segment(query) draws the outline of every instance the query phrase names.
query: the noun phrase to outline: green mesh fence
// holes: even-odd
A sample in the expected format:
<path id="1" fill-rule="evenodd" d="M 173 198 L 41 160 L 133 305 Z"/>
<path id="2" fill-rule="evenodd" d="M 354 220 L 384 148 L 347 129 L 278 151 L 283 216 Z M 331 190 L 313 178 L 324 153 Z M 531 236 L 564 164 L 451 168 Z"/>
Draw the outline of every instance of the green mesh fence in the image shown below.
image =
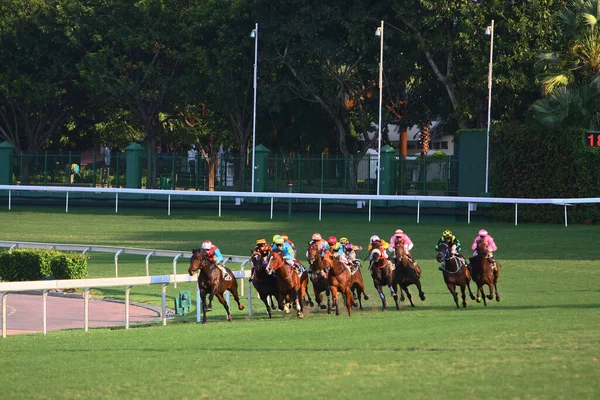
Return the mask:
<path id="1" fill-rule="evenodd" d="M 357 159 L 353 157 L 327 154 L 314 156 L 300 155 L 289 157 L 271 154 L 268 160 L 268 176 L 267 191 L 274 192 L 318 193 L 339 194 L 375 194 L 377 190 L 377 155 L 370 155 Z M 60 152 L 17 153 L 13 158 L 15 182 L 20 184 L 43 185 L 65 185 L 99 187 L 126 187 L 126 153 L 113 151 L 108 159 L 98 152 Z M 457 195 L 458 177 L 457 160 L 453 157 L 431 157 L 406 159 L 396 156 L 393 174 L 394 187 L 393 194 L 402 195 Z M 191 157 L 183 153 L 160 153 L 141 157 L 142 188 L 209 190 L 208 166 L 201 154 Z M 222 191 L 250 191 L 252 178 L 251 159 L 223 152 L 218 158 L 213 190 Z M 147 173 L 150 160 L 150 170 L 156 169 L 155 175 Z"/>

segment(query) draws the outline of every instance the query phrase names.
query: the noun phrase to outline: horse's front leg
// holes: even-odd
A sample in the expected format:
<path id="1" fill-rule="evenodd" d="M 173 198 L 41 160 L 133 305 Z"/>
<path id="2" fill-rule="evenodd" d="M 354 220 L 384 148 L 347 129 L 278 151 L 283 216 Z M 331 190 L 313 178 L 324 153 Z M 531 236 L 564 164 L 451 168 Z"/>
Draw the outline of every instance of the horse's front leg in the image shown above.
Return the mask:
<path id="1" fill-rule="evenodd" d="M 391 284 L 389 285 L 388 285 L 392 296 L 395 302 L 396 308 L 398 310 L 399 310 L 399 306 L 397 289 L 397 285 L 395 284 Z"/>
<path id="2" fill-rule="evenodd" d="M 466 290 L 465 285 L 463 285 L 461 286 L 461 290 L 462 302 L 463 308 L 465 308 L 467 307 L 466 298 Z"/>
<path id="3" fill-rule="evenodd" d="M 377 284 L 379 283 L 374 283 L 374 286 L 377 291 L 382 302 L 382 311 L 385 311 L 387 306 L 387 301 L 386 301 L 384 293 L 383 293 L 381 285 Z"/>
<path id="4" fill-rule="evenodd" d="M 452 295 L 455 302 L 457 308 L 461 308 L 459 306 L 458 299 L 458 295 L 456 292 L 455 288 L 455 284 L 449 283 L 447 285 L 448 289 Z"/>
<path id="5" fill-rule="evenodd" d="M 259 295 L 264 304 L 265 304 L 268 315 L 271 320 L 272 317 L 271 308 L 269 305 L 269 296 L 262 293 L 259 293 Z"/>
<path id="6" fill-rule="evenodd" d="M 489 282 L 487 283 L 489 290 L 489 295 L 486 297 L 490 300 L 492 300 L 494 297 L 494 287 L 493 282 Z"/>
<path id="7" fill-rule="evenodd" d="M 472 292 L 470 286 L 471 279 L 469 277 L 466 281 L 466 286 L 469 292 L 469 293 L 471 300 L 475 300 L 475 297 Z"/>
<path id="8" fill-rule="evenodd" d="M 335 285 L 331 285 L 333 286 L 330 286 L 331 293 L 333 306 L 335 307 L 336 315 L 340 316 L 339 315 L 338 295 L 338 289 Z"/>
<path id="9" fill-rule="evenodd" d="M 498 282 L 494 281 L 494 285 L 496 296 L 496 300 L 498 303 L 501 299 L 501 298 L 498 291 L 497 287 L 497 283 Z"/>
<path id="10" fill-rule="evenodd" d="M 206 292 L 203 293 L 201 290 L 202 314 L 203 312 L 202 323 L 202 324 L 206 324 L 207 323 L 207 319 L 206 315 L 207 311 Z"/>
<path id="11" fill-rule="evenodd" d="M 348 287 L 347 287 L 345 295 L 345 302 L 348 313 L 348 316 L 351 317 L 351 313 L 354 301 L 353 300 L 352 292 L 350 288 Z"/>
<path id="12" fill-rule="evenodd" d="M 410 303 L 411 307 L 415 307 L 415 306 L 412 300 L 412 296 L 409 291 L 408 289 L 408 285 L 404 284 L 405 285 L 401 285 L 401 290 L 406 293 L 406 297 L 407 297 Z"/>
<path id="13" fill-rule="evenodd" d="M 222 304 L 226 311 L 227 315 L 227 319 L 230 323 L 232 320 L 232 316 L 231 316 L 229 307 L 222 293 L 217 293 L 215 294 L 217 297 L 218 301 Z"/>

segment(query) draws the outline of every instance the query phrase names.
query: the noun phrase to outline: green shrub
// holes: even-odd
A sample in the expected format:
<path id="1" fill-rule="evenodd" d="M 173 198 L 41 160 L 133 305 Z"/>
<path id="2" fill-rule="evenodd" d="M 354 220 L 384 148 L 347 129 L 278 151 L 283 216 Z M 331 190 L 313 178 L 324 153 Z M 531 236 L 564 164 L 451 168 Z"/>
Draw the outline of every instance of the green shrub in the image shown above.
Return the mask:
<path id="1" fill-rule="evenodd" d="M 0 278 L 5 281 L 23 281 L 40 280 L 49 277 L 53 277 L 56 279 L 81 279 L 87 277 L 87 263 L 88 257 L 79 253 L 69 252 L 61 252 L 53 250 L 25 249 L 17 249 L 0 254 Z"/>

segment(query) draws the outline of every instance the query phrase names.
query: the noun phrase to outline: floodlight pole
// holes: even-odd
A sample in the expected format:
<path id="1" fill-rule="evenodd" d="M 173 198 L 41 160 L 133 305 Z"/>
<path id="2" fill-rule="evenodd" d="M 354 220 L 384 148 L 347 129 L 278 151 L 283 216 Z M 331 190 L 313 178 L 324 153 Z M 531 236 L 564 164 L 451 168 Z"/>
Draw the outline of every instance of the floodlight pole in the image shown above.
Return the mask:
<path id="1" fill-rule="evenodd" d="M 490 39 L 490 58 L 488 68 L 488 109 L 487 122 L 486 145 L 486 158 L 485 187 L 485 191 L 486 195 L 488 194 L 489 182 L 489 146 L 490 140 L 491 118 L 492 84 L 493 53 L 494 35 L 494 20 L 492 20 L 490 25 L 486 30 L 486 35 L 489 31 Z"/>
<path id="2" fill-rule="evenodd" d="M 254 69 L 253 86 L 254 90 L 253 101 L 253 125 L 252 148 L 252 174 L 251 192 L 254 192 L 255 182 L 255 171 L 256 167 L 255 163 L 256 131 L 256 116 L 257 94 L 257 64 L 258 42 L 258 23 L 256 23 L 255 28 L 252 32 L 255 40 L 255 50 Z"/>
<path id="3" fill-rule="evenodd" d="M 377 195 L 380 196 L 380 186 L 381 164 L 381 150 L 382 128 L 382 86 L 383 64 L 383 46 L 384 24 L 383 19 L 381 22 L 381 26 L 377 28 L 376 32 L 380 37 L 380 48 L 379 71 L 379 122 L 378 133 L 377 174 Z"/>

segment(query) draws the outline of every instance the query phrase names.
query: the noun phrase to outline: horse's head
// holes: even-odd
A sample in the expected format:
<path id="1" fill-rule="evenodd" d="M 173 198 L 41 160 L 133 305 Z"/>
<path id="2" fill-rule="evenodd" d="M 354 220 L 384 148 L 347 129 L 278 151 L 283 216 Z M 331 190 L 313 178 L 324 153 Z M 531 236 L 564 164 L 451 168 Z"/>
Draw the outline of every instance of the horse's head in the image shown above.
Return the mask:
<path id="1" fill-rule="evenodd" d="M 384 260 L 384 258 L 380 249 L 378 248 L 373 248 L 370 254 L 370 258 L 374 266 L 382 263 Z"/>
<path id="2" fill-rule="evenodd" d="M 439 244 L 438 249 L 438 253 L 436 257 L 437 262 L 441 262 L 445 260 L 444 259 L 448 258 L 449 250 L 449 245 L 445 242 L 443 242 Z"/>
<path id="3" fill-rule="evenodd" d="M 284 265 L 284 261 L 282 257 L 281 256 L 281 251 L 277 249 L 274 249 L 271 253 L 271 255 L 268 264 L 266 268 L 266 271 L 270 274 L 279 269 Z"/>
<path id="4" fill-rule="evenodd" d="M 487 244 L 484 240 L 480 240 L 477 245 L 477 251 L 478 255 L 487 255 L 488 253 L 488 248 Z"/>
<path id="5" fill-rule="evenodd" d="M 307 251 L 307 259 L 311 266 L 316 264 L 317 259 L 321 257 L 319 247 L 317 242 L 313 241 L 309 243 Z"/>
<path id="6" fill-rule="evenodd" d="M 198 271 L 201 267 L 201 255 L 203 250 L 201 249 L 193 249 L 192 251 L 192 255 L 190 259 L 190 266 L 188 269 L 188 274 L 191 276 Z"/>
<path id="7" fill-rule="evenodd" d="M 405 243 L 403 239 L 399 238 L 397 238 L 395 242 L 394 247 L 395 253 L 397 257 L 398 258 L 402 257 L 405 253 Z"/>

